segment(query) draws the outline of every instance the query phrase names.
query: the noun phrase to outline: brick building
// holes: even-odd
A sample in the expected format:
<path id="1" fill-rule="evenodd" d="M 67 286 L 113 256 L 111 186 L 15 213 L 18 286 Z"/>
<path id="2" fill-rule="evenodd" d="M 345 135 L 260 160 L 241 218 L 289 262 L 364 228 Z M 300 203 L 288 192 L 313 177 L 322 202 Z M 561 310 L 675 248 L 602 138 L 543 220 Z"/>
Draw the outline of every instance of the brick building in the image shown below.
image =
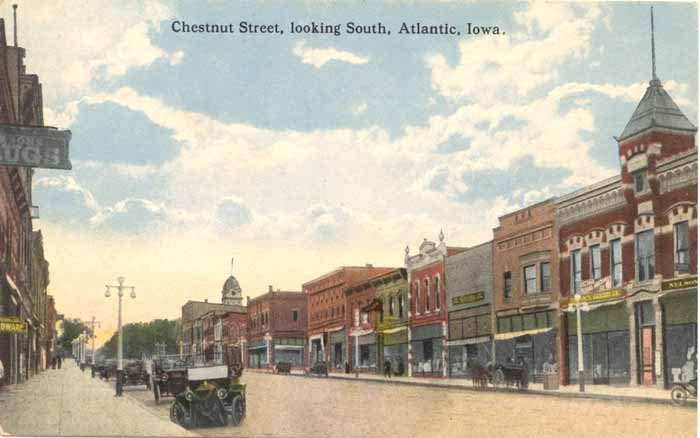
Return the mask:
<path id="1" fill-rule="evenodd" d="M 498 227 L 494 229 L 493 252 L 493 325 L 495 329 L 493 357 L 496 363 L 524 362 L 532 375 L 543 373 L 544 363 L 552 363 L 558 357 L 557 340 L 559 286 L 558 263 L 558 244 L 555 220 L 555 208 L 551 199 L 500 217 Z"/>
<path id="2" fill-rule="evenodd" d="M 557 202 L 561 259 L 560 266 L 563 309 L 573 303 L 576 293 L 588 304 L 590 310 L 582 315 L 582 332 L 585 380 L 590 383 L 627 383 L 663 387 L 677 381 L 686 381 L 695 376 L 697 340 L 697 150 L 695 143 L 696 129 L 674 103 L 654 73 L 645 93 L 617 141 L 621 166 L 620 174 L 560 198 Z M 562 314 L 560 370 L 565 381 L 578 382 L 576 314 Z"/>
<path id="3" fill-rule="evenodd" d="M 445 272 L 446 302 L 448 314 L 448 334 L 449 376 L 467 376 L 469 367 L 472 363 L 484 366 L 491 361 L 493 348 L 492 305 L 493 276 L 492 269 L 492 241 L 471 247 L 460 253 L 446 257 Z"/>
<path id="4" fill-rule="evenodd" d="M 246 341 L 247 331 L 247 314 L 239 312 L 226 312 L 220 318 L 221 329 L 222 333 L 221 336 L 226 363 L 230 364 L 237 363 L 245 365 L 245 354 L 246 350 L 244 347 Z"/>
<path id="5" fill-rule="evenodd" d="M 214 339 L 214 326 L 218 323 L 222 332 L 224 327 L 222 327 L 224 316 L 230 313 L 242 315 L 240 318 L 246 319 L 247 311 L 245 306 L 240 305 L 242 297 L 242 290 L 236 278 L 231 274 L 224 283 L 221 293 L 222 303 L 211 303 L 206 299 L 202 301 L 194 301 L 190 300 L 181 307 L 181 336 L 180 355 L 202 356 L 206 353 L 208 344 L 210 354 L 225 348 L 222 344 L 224 335 L 219 331 L 216 343 Z M 227 317 L 236 320 L 235 316 Z M 202 318 L 208 314 L 207 318 Z"/>
<path id="6" fill-rule="evenodd" d="M 346 321 L 346 327 L 348 327 L 348 361 L 352 368 L 358 371 L 366 371 L 375 372 L 382 369 L 382 346 L 376 329 L 379 322 L 384 320 L 384 311 L 383 304 L 379 299 L 377 295 L 378 288 L 384 284 L 384 280 L 390 281 L 392 277 L 387 275 L 397 270 L 394 268 L 382 268 L 371 277 L 365 280 L 360 280 L 344 290 L 347 304 Z"/>
<path id="7" fill-rule="evenodd" d="M 447 307 L 445 301 L 444 271 L 446 258 L 464 251 L 465 247 L 448 247 L 444 241 L 444 235 L 441 230 L 438 245 L 425 239 L 420 246 L 418 254 L 411 256 L 409 248 L 405 249 L 405 264 L 407 272 L 409 288 L 409 345 L 408 358 L 409 364 L 408 371 L 409 375 L 423 375 L 446 376 L 448 356 L 447 351 Z"/>
<path id="8" fill-rule="evenodd" d="M 267 293 L 248 300 L 247 354 L 249 367 L 273 369 L 278 362 L 290 362 L 294 368 L 303 368 L 304 364 L 307 322 L 307 295 L 298 291 L 274 291 L 270 285 Z"/>
<path id="9" fill-rule="evenodd" d="M 17 383 L 24 380 L 37 370 L 41 359 L 41 341 L 45 323 L 42 319 L 44 311 L 40 313 L 42 296 L 37 296 L 38 289 L 32 287 L 32 217 L 30 208 L 32 204 L 31 188 L 33 172 L 30 168 L 0 165 L 0 249 L 0 317 L 14 317 L 28 326 L 26 333 L 0 332 L 0 360 L 4 365 L 5 372 L 4 383 Z M 8 45 L 5 31 L 4 20 L 0 19 L 0 123 L 43 126 L 43 106 L 41 85 L 36 75 L 27 74 L 24 63 L 25 49 Z"/>
<path id="10" fill-rule="evenodd" d="M 377 268 L 369 264 L 363 267 L 344 266 L 303 284 L 302 289 L 308 297 L 307 306 L 308 328 L 307 332 L 308 346 L 308 354 L 305 365 L 309 366 L 321 361 L 328 362 L 333 369 L 343 370 L 348 357 L 347 347 L 346 312 L 347 307 L 345 289 L 361 280 L 365 280 L 378 273 L 387 272 L 388 268 Z"/>

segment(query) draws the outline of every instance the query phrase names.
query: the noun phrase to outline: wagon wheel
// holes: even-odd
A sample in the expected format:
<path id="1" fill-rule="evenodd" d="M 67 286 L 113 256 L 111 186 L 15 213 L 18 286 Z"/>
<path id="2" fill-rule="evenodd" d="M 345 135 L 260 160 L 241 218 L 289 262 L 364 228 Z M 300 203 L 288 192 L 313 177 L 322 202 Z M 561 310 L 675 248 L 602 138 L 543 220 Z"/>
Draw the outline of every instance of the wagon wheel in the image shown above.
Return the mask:
<path id="1" fill-rule="evenodd" d="M 505 381 L 505 377 L 503 371 L 504 370 L 498 369 L 494 372 L 493 378 L 493 382 L 494 386 L 499 386 L 503 385 Z"/>
<path id="2" fill-rule="evenodd" d="M 154 396 L 156 405 L 158 405 L 160 401 L 161 395 L 160 386 L 158 383 L 154 382 L 152 386 L 153 388 Z"/>
<path id="3" fill-rule="evenodd" d="M 242 422 L 245 415 L 245 406 L 242 398 L 239 394 L 233 398 L 232 403 L 232 412 L 228 416 L 228 424 L 232 426 L 239 426 Z"/>
<path id="4" fill-rule="evenodd" d="M 687 399 L 687 394 L 685 390 L 681 387 L 677 386 L 672 389 L 671 394 L 671 399 L 673 404 L 677 406 L 682 406 L 680 405 L 686 404 L 685 403 Z"/>
<path id="5" fill-rule="evenodd" d="M 187 408 L 181 402 L 176 400 L 171 407 L 170 414 L 171 421 L 181 426 L 186 429 L 192 428 L 192 420 Z"/>

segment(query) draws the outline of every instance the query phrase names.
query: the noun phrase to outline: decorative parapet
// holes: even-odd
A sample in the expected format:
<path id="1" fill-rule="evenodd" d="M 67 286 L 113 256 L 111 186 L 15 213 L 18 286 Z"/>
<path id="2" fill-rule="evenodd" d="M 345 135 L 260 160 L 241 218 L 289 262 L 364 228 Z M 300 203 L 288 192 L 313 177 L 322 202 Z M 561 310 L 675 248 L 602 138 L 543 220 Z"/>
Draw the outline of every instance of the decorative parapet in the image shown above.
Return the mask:
<path id="1" fill-rule="evenodd" d="M 564 196 L 557 201 L 557 217 L 560 224 L 565 224 L 582 220 L 588 217 L 600 214 L 606 211 L 618 208 L 625 205 L 625 199 L 622 184 L 621 186 L 619 177 L 613 177 Z"/>
<path id="2" fill-rule="evenodd" d="M 660 193 L 666 193 L 677 189 L 683 187 L 697 183 L 698 176 L 697 161 L 686 163 L 668 170 L 662 173 L 659 173 L 658 178 L 660 186 Z"/>

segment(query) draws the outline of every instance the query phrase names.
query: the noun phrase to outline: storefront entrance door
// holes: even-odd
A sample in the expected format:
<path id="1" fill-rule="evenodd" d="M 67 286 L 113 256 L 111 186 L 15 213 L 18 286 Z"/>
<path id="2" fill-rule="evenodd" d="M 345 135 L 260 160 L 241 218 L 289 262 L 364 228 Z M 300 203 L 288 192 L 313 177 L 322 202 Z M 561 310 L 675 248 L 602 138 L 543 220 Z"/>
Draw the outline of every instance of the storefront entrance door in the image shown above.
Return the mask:
<path id="1" fill-rule="evenodd" d="M 642 332 L 642 383 L 646 386 L 650 386 L 654 384 L 654 356 L 653 352 L 654 338 L 654 327 L 643 327 Z"/>

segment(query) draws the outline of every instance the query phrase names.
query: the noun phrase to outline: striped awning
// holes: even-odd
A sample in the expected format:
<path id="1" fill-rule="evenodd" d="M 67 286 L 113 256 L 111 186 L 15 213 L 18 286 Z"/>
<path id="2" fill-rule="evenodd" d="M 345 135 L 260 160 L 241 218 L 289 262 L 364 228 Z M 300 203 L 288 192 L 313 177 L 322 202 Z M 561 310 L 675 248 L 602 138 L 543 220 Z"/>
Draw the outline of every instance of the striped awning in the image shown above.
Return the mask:
<path id="1" fill-rule="evenodd" d="M 500 333 L 495 335 L 493 339 L 500 340 L 504 340 L 516 338 L 521 336 L 530 335 L 534 335 L 547 332 L 553 330 L 553 327 L 549 327 L 547 328 L 543 328 L 527 330 L 514 332 Z"/>

